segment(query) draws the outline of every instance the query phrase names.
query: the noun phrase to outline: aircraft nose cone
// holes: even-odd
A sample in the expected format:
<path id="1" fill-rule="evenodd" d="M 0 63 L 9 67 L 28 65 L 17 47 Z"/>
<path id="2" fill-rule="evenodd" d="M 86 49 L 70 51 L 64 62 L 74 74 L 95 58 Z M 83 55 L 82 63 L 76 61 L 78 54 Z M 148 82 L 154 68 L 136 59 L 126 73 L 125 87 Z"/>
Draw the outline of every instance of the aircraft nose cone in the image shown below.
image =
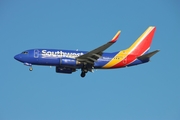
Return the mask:
<path id="1" fill-rule="evenodd" d="M 20 58 L 19 55 L 15 55 L 14 58 L 15 59 L 19 61 Z"/>
<path id="2" fill-rule="evenodd" d="M 17 60 L 17 55 L 15 55 L 14 58 L 15 59 Z"/>

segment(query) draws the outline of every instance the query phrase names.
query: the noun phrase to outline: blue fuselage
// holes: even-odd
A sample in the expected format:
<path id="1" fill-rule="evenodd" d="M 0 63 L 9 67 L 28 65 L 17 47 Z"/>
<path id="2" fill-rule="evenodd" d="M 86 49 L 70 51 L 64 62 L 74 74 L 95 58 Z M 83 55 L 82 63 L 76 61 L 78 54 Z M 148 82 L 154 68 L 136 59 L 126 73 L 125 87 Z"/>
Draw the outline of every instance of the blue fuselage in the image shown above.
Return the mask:
<path id="1" fill-rule="evenodd" d="M 15 58 L 16 59 L 21 62 L 22 62 L 26 65 L 39 65 L 56 66 L 60 66 L 58 65 L 65 66 L 73 66 L 73 61 L 72 64 L 68 60 L 70 59 L 75 60 L 75 58 L 88 52 L 84 51 L 80 51 L 68 50 L 64 50 L 58 49 L 60 50 L 54 49 L 32 49 L 30 50 L 25 51 L 20 54 L 16 55 Z M 103 53 L 101 57 L 94 63 L 94 68 L 101 68 L 111 60 L 118 52 L 113 52 L 115 53 Z M 74 62 L 74 67 L 78 68 L 78 64 L 77 66 Z M 69 64 L 65 64 L 66 60 L 68 63 Z M 64 64 L 61 64 L 61 62 L 64 62 Z"/>

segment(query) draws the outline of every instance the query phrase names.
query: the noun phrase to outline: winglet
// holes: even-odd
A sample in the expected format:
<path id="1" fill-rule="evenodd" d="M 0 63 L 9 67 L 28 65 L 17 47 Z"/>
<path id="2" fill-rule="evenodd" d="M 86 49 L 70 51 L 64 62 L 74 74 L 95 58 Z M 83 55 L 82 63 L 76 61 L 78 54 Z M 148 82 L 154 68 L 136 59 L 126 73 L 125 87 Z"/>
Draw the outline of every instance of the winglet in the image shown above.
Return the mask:
<path id="1" fill-rule="evenodd" d="M 121 32 L 122 31 L 118 31 L 111 41 L 109 42 L 111 43 L 115 43 L 117 40 Z"/>

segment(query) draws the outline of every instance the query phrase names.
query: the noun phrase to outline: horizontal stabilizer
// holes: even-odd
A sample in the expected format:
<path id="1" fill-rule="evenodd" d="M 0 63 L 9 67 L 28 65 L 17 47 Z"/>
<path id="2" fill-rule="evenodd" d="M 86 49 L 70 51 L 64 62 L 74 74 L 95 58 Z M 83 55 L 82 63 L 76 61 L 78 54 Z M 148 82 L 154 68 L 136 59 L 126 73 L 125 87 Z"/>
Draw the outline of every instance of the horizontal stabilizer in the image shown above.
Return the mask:
<path id="1" fill-rule="evenodd" d="M 155 50 L 155 51 L 145 54 L 137 58 L 140 60 L 149 60 L 149 58 L 150 58 L 158 52 L 161 50 Z"/>

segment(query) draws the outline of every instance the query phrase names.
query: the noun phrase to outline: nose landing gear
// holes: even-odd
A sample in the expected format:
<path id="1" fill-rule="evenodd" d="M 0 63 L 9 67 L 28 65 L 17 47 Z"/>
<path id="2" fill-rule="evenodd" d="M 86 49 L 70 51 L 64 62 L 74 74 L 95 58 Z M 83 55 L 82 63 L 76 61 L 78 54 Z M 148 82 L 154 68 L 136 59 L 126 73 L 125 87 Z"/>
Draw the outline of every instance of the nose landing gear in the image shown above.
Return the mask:
<path id="1" fill-rule="evenodd" d="M 30 66 L 29 71 L 32 71 L 33 70 L 32 66 Z"/>
<path id="2" fill-rule="evenodd" d="M 24 65 L 29 66 L 30 66 L 29 71 L 32 71 L 33 70 L 32 65 L 31 63 L 24 63 Z"/>

